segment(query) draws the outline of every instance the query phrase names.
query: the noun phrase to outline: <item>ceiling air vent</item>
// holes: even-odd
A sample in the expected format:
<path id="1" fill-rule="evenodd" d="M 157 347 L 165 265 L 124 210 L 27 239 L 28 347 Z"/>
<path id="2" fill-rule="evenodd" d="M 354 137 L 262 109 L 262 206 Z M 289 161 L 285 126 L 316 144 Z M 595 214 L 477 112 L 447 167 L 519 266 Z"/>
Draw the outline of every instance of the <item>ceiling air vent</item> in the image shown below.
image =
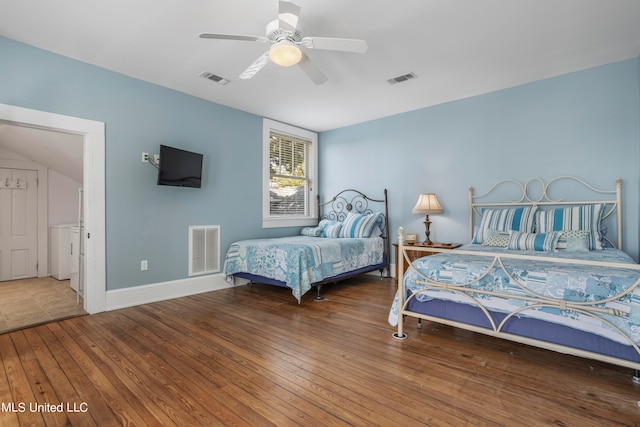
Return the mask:
<path id="1" fill-rule="evenodd" d="M 222 85 L 225 85 L 230 82 L 230 80 L 206 71 L 204 71 L 199 74 L 199 76 L 207 79 Z"/>
<path id="2" fill-rule="evenodd" d="M 412 72 L 407 74 L 395 77 L 388 80 L 388 83 L 393 85 L 394 84 L 400 83 L 417 78 L 417 76 Z"/>

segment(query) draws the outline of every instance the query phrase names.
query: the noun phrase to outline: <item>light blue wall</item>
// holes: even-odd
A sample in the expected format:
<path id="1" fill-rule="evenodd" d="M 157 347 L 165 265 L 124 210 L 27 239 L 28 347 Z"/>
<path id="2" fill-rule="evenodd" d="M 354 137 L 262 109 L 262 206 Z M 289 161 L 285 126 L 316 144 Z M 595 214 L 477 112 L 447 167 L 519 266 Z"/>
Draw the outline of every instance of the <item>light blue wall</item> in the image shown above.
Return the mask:
<path id="1" fill-rule="evenodd" d="M 640 86 L 639 59 L 633 59 L 454 102 L 444 104 L 322 133 L 319 146 L 321 193 L 328 194 L 345 187 L 361 188 L 373 195 L 381 195 L 383 187 L 389 190 L 392 242 L 398 226 L 424 237 L 423 216 L 412 214 L 411 210 L 421 192 L 436 192 L 445 210 L 442 215 L 432 215 L 432 241 L 469 242 L 468 207 L 468 186 L 485 191 L 496 181 L 507 178 L 526 180 L 532 177 L 550 178 L 560 175 L 575 175 L 601 188 L 613 188 L 615 177 L 624 179 L 624 248 L 637 260 L 639 251 L 640 109 Z"/>
<path id="2" fill-rule="evenodd" d="M 221 224 L 223 252 L 234 240 L 295 234 L 297 229 L 261 229 L 261 146 L 262 118 L 150 84 L 0 37 L 0 103 L 106 122 L 107 290 L 179 279 L 187 276 L 187 229 L 188 225 Z M 444 215 L 433 215 L 433 239 L 445 241 L 468 241 L 467 188 L 472 184 L 480 189 L 502 178 L 552 177 L 561 174 L 578 175 L 600 186 L 609 186 L 618 175 L 625 180 L 626 249 L 637 259 L 640 171 L 640 67 L 635 59 L 493 93 L 327 132 L 320 134 L 320 175 L 322 195 L 350 187 L 381 197 L 383 188 L 389 188 L 392 231 L 402 224 L 409 231 L 423 233 L 422 217 L 409 213 L 420 192 L 435 191 L 446 209 Z M 140 152 L 156 153 L 161 143 L 181 147 L 205 154 L 204 187 L 198 190 L 155 186 L 156 170 L 140 162 Z M 141 259 L 149 259 L 149 272 L 140 272 Z M 206 90 L 222 90 L 205 82 Z"/>
<path id="3" fill-rule="evenodd" d="M 188 225 L 221 225 L 221 247 L 224 252 L 232 241 L 248 238 L 289 235 L 298 229 L 261 229 L 261 192 L 262 118 L 128 77 L 0 37 L 0 103 L 106 122 L 106 247 L 107 290 L 186 278 L 188 273 Z M 201 190 L 156 186 L 156 171 L 152 166 L 141 163 L 141 152 L 158 153 L 160 143 L 204 153 L 204 184 Z M 144 259 L 149 260 L 149 271 L 141 272 L 139 262 Z M 223 90 L 209 82 L 203 81 L 205 90 Z"/>

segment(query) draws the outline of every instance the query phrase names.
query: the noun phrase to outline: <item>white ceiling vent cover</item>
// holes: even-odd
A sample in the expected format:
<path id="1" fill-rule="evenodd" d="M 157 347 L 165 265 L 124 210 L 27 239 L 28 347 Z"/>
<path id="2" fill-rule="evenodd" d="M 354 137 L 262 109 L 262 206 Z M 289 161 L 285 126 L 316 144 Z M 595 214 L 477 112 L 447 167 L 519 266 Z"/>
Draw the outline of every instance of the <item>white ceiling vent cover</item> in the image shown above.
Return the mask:
<path id="1" fill-rule="evenodd" d="M 417 75 L 412 72 L 407 74 L 395 77 L 391 79 L 387 80 L 388 83 L 393 85 L 394 84 L 400 83 L 417 78 Z"/>
<path id="2" fill-rule="evenodd" d="M 228 84 L 231 81 L 225 78 L 206 71 L 204 71 L 199 74 L 199 77 L 202 77 L 212 81 L 219 84 L 224 85 Z"/>
<path id="3" fill-rule="evenodd" d="M 220 225 L 214 225 L 210 226 L 189 226 L 189 276 L 201 275 L 206 274 L 215 273 L 220 271 Z"/>

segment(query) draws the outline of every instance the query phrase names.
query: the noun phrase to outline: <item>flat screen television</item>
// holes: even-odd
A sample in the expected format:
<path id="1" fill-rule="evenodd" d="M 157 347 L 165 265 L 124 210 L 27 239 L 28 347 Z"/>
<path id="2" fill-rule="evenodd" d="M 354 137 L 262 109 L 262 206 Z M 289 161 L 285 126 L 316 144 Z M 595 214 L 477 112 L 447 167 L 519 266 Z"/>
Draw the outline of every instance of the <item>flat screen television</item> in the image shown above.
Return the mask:
<path id="1" fill-rule="evenodd" d="M 157 185 L 201 188 L 201 180 L 203 159 L 203 155 L 201 154 L 163 145 L 160 145 Z"/>

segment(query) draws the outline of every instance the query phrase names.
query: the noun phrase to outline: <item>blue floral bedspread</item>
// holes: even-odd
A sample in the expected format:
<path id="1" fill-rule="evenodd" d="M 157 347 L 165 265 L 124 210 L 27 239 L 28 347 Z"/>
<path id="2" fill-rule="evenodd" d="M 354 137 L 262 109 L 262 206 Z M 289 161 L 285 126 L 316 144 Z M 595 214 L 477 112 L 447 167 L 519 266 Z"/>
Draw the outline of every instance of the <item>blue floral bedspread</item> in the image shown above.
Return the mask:
<path id="1" fill-rule="evenodd" d="M 339 274 L 382 263 L 384 258 L 384 242 L 382 238 L 327 238 L 300 236 L 292 237 L 246 240 L 233 243 L 228 250 L 224 265 L 224 275 L 229 276 L 240 272 L 252 274 L 285 282 L 292 291 L 293 296 L 300 302 L 301 297 L 311 288 L 312 284 Z"/>
<path id="2" fill-rule="evenodd" d="M 596 307 L 612 308 L 624 312 L 624 316 L 601 314 L 595 317 L 579 311 L 548 306 L 531 308 L 521 312 L 518 316 L 535 318 L 598 334 L 618 342 L 630 343 L 601 319 L 611 322 L 636 343 L 640 345 L 640 290 L 636 283 L 640 280 L 640 270 L 636 269 L 601 267 L 531 260 L 503 259 L 504 265 L 509 275 L 500 267 L 494 265 L 488 275 L 482 277 L 489 268 L 494 257 L 458 254 L 454 252 L 422 257 L 414 262 L 414 267 L 431 280 L 443 283 L 460 284 L 468 283 L 479 279 L 477 283 L 466 285 L 472 295 L 491 311 L 509 313 L 528 304 L 521 299 L 491 296 L 472 292 L 475 288 L 513 295 L 529 295 L 533 293 L 555 300 L 574 302 L 595 302 Z M 585 260 L 637 265 L 629 256 L 620 250 L 608 248 L 603 250 L 576 253 L 520 251 L 511 251 L 478 245 L 468 245 L 459 249 L 464 250 L 575 259 L 576 255 Z M 415 296 L 420 301 L 440 299 L 467 304 L 473 304 L 469 297 L 447 290 L 426 290 Z M 413 268 L 409 268 L 404 275 L 405 287 L 413 293 L 426 289 L 425 284 L 417 284 L 416 280 L 424 280 Z M 396 327 L 398 320 L 398 299 L 396 295 L 389 314 L 389 323 Z M 601 303 L 597 302 L 619 295 L 615 300 Z M 523 285 L 524 289 L 518 286 L 516 281 Z"/>

